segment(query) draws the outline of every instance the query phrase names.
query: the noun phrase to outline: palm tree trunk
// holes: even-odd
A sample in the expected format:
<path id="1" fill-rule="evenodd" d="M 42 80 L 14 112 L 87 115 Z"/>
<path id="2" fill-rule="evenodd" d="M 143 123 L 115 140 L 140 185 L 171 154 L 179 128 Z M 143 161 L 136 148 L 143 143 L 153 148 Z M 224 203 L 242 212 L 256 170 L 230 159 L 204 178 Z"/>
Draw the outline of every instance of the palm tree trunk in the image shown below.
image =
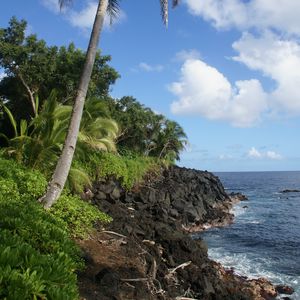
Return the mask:
<path id="1" fill-rule="evenodd" d="M 74 104 L 70 122 L 67 135 L 62 152 L 51 180 L 48 185 L 46 193 L 40 200 L 46 209 L 51 207 L 59 197 L 64 187 L 71 165 L 76 146 L 84 104 L 94 64 L 97 51 L 97 48 L 108 5 L 108 0 L 99 0 L 98 7 L 92 31 L 86 56 L 85 62 L 80 79 Z"/>

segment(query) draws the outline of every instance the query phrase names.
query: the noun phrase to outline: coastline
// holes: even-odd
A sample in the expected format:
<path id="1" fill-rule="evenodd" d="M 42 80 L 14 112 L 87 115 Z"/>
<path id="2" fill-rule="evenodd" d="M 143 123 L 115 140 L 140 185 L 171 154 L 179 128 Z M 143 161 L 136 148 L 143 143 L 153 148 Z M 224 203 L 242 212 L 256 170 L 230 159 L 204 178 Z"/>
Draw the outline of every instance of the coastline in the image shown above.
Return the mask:
<path id="1" fill-rule="evenodd" d="M 233 222 L 234 216 L 230 211 L 234 205 L 242 199 L 236 195 L 227 195 L 220 180 L 212 173 L 183 168 L 173 167 L 168 170 L 164 170 L 156 180 L 150 181 L 130 192 L 125 192 L 117 181 L 111 178 L 104 182 L 97 182 L 94 187 L 94 197 L 92 201 L 112 216 L 114 220 L 108 229 L 104 232 L 100 230 L 90 240 L 81 242 L 81 246 L 85 252 L 88 265 L 87 271 L 79 274 L 80 289 L 83 299 L 152 299 L 246 299 L 275 299 L 278 293 L 275 286 L 265 279 L 261 278 L 254 280 L 235 274 L 233 270 L 227 270 L 220 264 L 209 259 L 207 253 L 207 246 L 203 240 L 193 240 L 190 235 L 193 232 L 203 230 L 208 228 L 225 226 Z"/>

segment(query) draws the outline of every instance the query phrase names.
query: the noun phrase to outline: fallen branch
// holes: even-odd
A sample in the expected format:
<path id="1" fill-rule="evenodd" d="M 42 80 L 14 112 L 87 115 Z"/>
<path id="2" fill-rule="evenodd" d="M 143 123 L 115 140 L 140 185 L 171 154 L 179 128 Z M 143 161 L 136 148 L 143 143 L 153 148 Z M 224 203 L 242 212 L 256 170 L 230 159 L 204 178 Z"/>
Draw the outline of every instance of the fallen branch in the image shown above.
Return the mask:
<path id="1" fill-rule="evenodd" d="M 192 261 L 188 261 L 188 262 L 183 263 L 179 265 L 173 269 L 170 269 L 169 272 L 168 276 L 169 275 L 175 273 L 178 269 L 182 268 L 183 269 L 188 266 L 192 263 Z"/>
<path id="2" fill-rule="evenodd" d="M 155 279 L 156 279 L 157 269 L 157 264 L 155 259 L 153 257 L 152 272 L 152 278 Z"/>
<path id="3" fill-rule="evenodd" d="M 180 297 L 181 296 L 174 298 L 177 300 L 200 300 L 198 299 L 192 298 Z"/>
<path id="4" fill-rule="evenodd" d="M 104 233 L 113 235 L 123 238 L 128 238 L 126 236 L 112 231 L 108 231 L 104 230 L 105 231 L 101 231 L 98 233 Z"/>
<path id="5" fill-rule="evenodd" d="M 147 278 L 135 278 L 133 279 L 121 279 L 121 281 L 126 282 L 138 282 L 145 281 L 149 281 L 149 279 Z"/>

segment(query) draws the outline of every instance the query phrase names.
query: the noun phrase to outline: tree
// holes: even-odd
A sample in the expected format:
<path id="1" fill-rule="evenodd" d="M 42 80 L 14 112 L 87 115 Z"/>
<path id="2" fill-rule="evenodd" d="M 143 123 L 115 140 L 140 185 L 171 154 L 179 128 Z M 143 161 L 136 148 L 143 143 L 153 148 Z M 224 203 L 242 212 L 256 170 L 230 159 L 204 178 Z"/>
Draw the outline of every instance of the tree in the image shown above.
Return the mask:
<path id="1" fill-rule="evenodd" d="M 184 148 L 187 143 L 187 137 L 181 126 L 175 121 L 166 120 L 163 124 L 162 129 L 159 134 L 157 138 L 157 146 L 154 150 L 157 157 L 166 159 L 172 162 L 179 159 L 179 154 Z"/>
<path id="2" fill-rule="evenodd" d="M 160 114 L 155 113 L 149 108 L 139 103 L 135 98 L 127 96 L 118 100 L 107 98 L 103 99 L 102 102 L 108 105 L 112 117 L 119 124 L 120 132 L 117 141 L 118 148 L 122 151 L 127 150 L 135 152 L 145 156 L 152 156 L 167 160 L 172 163 L 179 159 L 179 154 L 184 148 L 187 142 L 187 137 L 182 127 L 176 122 L 170 120 Z"/>
<path id="3" fill-rule="evenodd" d="M 22 119 L 19 123 L 14 117 L 10 110 L 4 105 L 1 107 L 9 119 L 14 135 L 10 138 L 1 132 L 0 136 L 4 138 L 7 142 L 7 146 L 2 151 L 28 167 L 37 168 L 45 173 L 50 174 L 59 156 L 65 138 L 72 109 L 71 105 L 64 105 L 58 102 L 56 91 L 53 91 L 43 106 L 40 112 L 28 122 Z M 96 99 L 88 99 L 85 104 L 78 140 L 77 155 L 78 159 L 82 158 L 86 153 L 97 151 L 116 151 L 115 140 L 118 134 L 119 128 L 115 121 L 109 118 L 106 107 Z"/>
<path id="4" fill-rule="evenodd" d="M 106 13 L 107 13 L 111 16 L 111 20 L 117 16 L 119 11 L 119 0 L 99 0 L 98 6 L 86 56 L 86 60 L 82 71 L 74 104 L 68 132 L 62 152 L 51 180 L 48 185 L 46 194 L 40 199 L 44 204 L 44 208 L 50 208 L 59 197 L 64 187 L 71 165 L 76 145 L 84 103 L 96 56 L 97 48 Z M 163 21 L 167 26 L 168 22 L 168 0 L 160 0 Z M 61 6 L 71 2 L 71 0 L 58 0 Z M 179 0 L 173 0 L 174 7 L 178 4 Z"/>
<path id="5" fill-rule="evenodd" d="M 45 76 L 50 76 L 52 72 L 51 65 L 52 67 L 53 54 L 56 50 L 55 47 L 47 49 L 43 40 L 38 41 L 35 35 L 31 35 L 25 39 L 26 22 L 24 20 L 19 23 L 15 17 L 14 17 L 10 20 L 8 28 L 0 30 L 0 64 L 5 70 L 8 76 L 4 81 L 6 84 L 10 77 L 15 77 L 22 86 L 22 88 L 25 92 L 30 103 L 33 115 L 37 115 L 37 109 L 35 101 L 35 95 L 37 91 L 39 83 L 43 80 L 47 80 Z M 31 55 L 34 53 L 39 53 L 39 55 Z M 41 73 L 45 74 L 42 78 Z"/>
<path id="6" fill-rule="evenodd" d="M 72 43 L 65 47 L 48 46 L 44 40 L 38 39 L 36 35 L 31 35 L 25 36 L 26 24 L 25 20 L 19 21 L 15 18 L 12 18 L 9 23 L 9 27 L 0 29 L 0 65 L 4 70 L 6 75 L 0 82 L 0 98 L 4 99 L 7 105 L 18 122 L 21 118 L 29 121 L 31 117 L 37 113 L 35 100 L 35 96 L 38 95 L 40 100 L 48 99 L 54 87 L 57 92 L 58 101 L 70 105 L 73 101 L 81 71 L 85 60 L 85 52 L 79 49 Z M 102 97 L 108 94 L 110 86 L 119 76 L 117 72 L 107 64 L 110 60 L 110 56 L 101 56 L 99 51 L 97 51 L 95 62 L 88 91 L 88 96 L 93 97 Z M 4 123 L 1 127 L 1 132 L 5 131 Z M 43 103 L 41 100 L 39 107 L 42 107 Z"/>

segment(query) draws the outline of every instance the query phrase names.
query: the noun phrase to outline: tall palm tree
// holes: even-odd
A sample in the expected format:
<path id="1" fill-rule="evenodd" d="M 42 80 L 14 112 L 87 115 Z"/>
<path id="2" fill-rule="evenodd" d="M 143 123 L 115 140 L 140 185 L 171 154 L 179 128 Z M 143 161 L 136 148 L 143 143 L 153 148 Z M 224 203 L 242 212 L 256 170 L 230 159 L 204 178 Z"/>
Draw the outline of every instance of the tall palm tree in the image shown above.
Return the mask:
<path id="1" fill-rule="evenodd" d="M 40 200 L 44 205 L 45 208 L 50 208 L 59 197 L 64 187 L 71 165 L 75 149 L 79 131 L 81 118 L 88 87 L 96 55 L 98 43 L 103 26 L 105 16 L 108 12 L 112 20 L 118 16 L 119 8 L 119 0 L 99 0 L 98 6 L 95 18 L 84 65 L 80 79 L 75 99 L 67 135 L 62 152 L 51 180 L 48 185 L 46 193 Z M 168 26 L 168 0 L 160 0 L 162 18 L 165 25 Z M 70 3 L 73 0 L 58 0 L 61 7 Z M 179 0 L 172 0 L 173 8 L 178 4 Z"/>

